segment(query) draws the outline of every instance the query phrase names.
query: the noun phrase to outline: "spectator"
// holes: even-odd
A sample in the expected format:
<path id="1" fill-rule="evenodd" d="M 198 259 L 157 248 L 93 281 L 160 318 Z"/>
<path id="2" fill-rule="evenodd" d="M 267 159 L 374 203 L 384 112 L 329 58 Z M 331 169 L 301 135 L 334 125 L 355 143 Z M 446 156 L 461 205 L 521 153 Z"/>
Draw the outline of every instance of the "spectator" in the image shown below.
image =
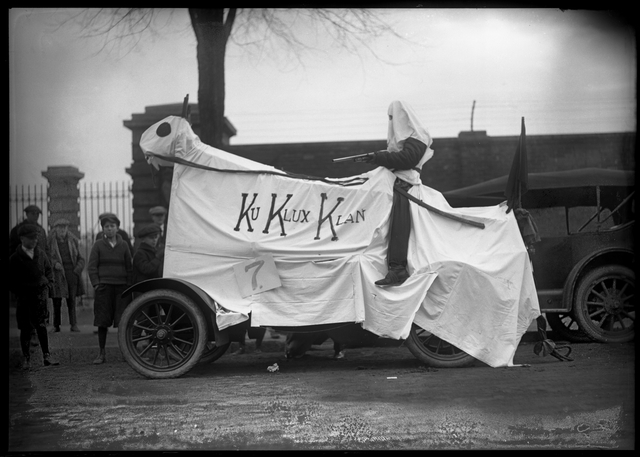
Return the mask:
<path id="1" fill-rule="evenodd" d="M 157 224 L 151 224 L 141 229 L 137 237 L 141 242 L 133 258 L 133 284 L 146 280 L 160 277 L 160 270 L 162 263 L 162 253 L 156 249 L 160 235 L 161 229 Z"/>
<path id="2" fill-rule="evenodd" d="M 128 233 L 119 227 L 118 226 L 117 234 L 120 235 L 124 242 L 128 245 L 131 255 L 133 255 L 134 250 Z M 116 217 L 117 220 L 116 214 L 106 212 L 99 215 L 99 220 L 100 224 L 104 217 Z M 96 236 L 96 241 L 103 238 L 103 233 L 101 230 Z"/>
<path id="3" fill-rule="evenodd" d="M 166 241 L 166 221 L 167 209 L 161 206 L 155 206 L 157 207 L 152 207 L 149 211 L 153 222 L 159 226 L 161 230 L 158 242 L 156 246 L 157 251 L 161 253 L 162 258 L 164 258 L 164 253 Z M 162 277 L 163 268 L 163 264 L 161 262 L 159 272 L 159 277 Z"/>
<path id="4" fill-rule="evenodd" d="M 10 233 L 10 250 L 9 255 L 12 255 L 21 242 L 18 232 L 20 227 L 26 224 L 30 224 L 36 226 L 38 231 L 38 247 L 44 251 L 48 257 L 49 253 L 47 242 L 47 232 L 38 222 L 41 211 L 39 207 L 35 205 L 28 205 L 24 210 L 26 218 L 12 229 Z"/>
<path id="5" fill-rule="evenodd" d="M 46 231 L 38 222 L 41 212 L 40 208 L 35 205 L 30 205 L 24 208 L 26 219 L 16 225 L 10 232 L 10 248 L 9 257 L 13 254 L 21 243 L 18 233 L 20 227 L 26 224 L 31 224 L 37 227 L 38 233 L 38 245 L 48 257 L 49 255 L 49 250 L 47 242 L 47 235 Z M 38 345 L 38 340 L 35 329 L 32 332 L 32 341 L 31 343 L 34 347 Z M 49 316 L 49 312 L 47 308 L 45 318 L 45 322 L 48 323 Z M 15 297 L 11 296 L 12 303 L 15 303 Z"/>
<path id="6" fill-rule="evenodd" d="M 68 219 L 60 218 L 53 224 L 54 231 L 48 236 L 48 243 L 54 279 L 53 283 L 52 294 L 54 316 L 53 320 L 54 332 L 60 332 L 62 299 L 65 298 L 68 310 L 70 328 L 70 332 L 79 332 L 76 316 L 76 297 L 83 295 L 84 291 L 81 279 L 81 275 L 85 265 L 85 260 L 80 251 L 78 238 L 72 233 L 68 231 L 69 223 Z"/>
<path id="7" fill-rule="evenodd" d="M 148 212 L 151 216 L 153 223 L 157 224 L 161 229 L 161 240 L 164 235 L 166 231 L 166 221 L 167 209 L 161 206 L 152 207 Z"/>
<path id="8" fill-rule="evenodd" d="M 22 367 L 26 370 L 31 368 L 29 346 L 32 330 L 36 331 L 43 354 L 43 362 L 45 366 L 58 365 L 59 363 L 51 358 L 49 351 L 48 338 L 46 326 L 47 304 L 47 293 L 53 282 L 53 273 L 49 259 L 38 245 L 40 232 L 38 226 L 31 224 L 24 224 L 16 231 L 21 242 L 9 259 L 9 288 L 17 297 L 16 317 L 20 334 L 20 343 L 24 358 Z"/>
<path id="9" fill-rule="evenodd" d="M 94 326 L 98 327 L 99 354 L 93 363 L 102 365 L 106 360 L 106 354 L 105 350 L 108 327 L 112 326 L 117 328 L 123 311 L 129 300 L 121 296 L 131 282 L 132 266 L 132 256 L 128 245 L 117 232 L 120 224 L 119 219 L 114 215 L 105 215 L 101 220 L 103 237 L 95 242 L 91 251 L 88 264 L 88 272 L 91 283 L 95 290 L 94 301 Z"/>

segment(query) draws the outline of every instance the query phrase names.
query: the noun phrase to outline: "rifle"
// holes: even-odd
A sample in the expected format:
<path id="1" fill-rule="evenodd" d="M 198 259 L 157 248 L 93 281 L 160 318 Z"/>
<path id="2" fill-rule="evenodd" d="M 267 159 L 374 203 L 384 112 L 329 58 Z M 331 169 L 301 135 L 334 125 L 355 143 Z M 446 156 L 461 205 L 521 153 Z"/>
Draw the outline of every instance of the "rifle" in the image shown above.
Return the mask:
<path id="1" fill-rule="evenodd" d="M 356 154 L 358 155 L 348 156 L 339 158 L 335 158 L 331 161 L 335 163 L 348 161 L 359 162 L 367 162 L 370 156 L 371 158 L 375 153 L 373 152 L 369 152 L 371 153 Z"/>

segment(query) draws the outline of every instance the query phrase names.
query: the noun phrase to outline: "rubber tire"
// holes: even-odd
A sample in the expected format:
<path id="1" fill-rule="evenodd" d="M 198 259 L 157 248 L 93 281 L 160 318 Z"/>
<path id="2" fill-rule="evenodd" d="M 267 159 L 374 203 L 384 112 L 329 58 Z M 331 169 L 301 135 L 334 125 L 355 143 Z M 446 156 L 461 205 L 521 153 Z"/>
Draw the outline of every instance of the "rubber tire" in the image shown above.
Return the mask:
<path id="1" fill-rule="evenodd" d="M 199 363 L 211 363 L 215 361 L 221 357 L 229 348 L 231 343 L 229 342 L 221 346 L 215 345 L 215 340 L 211 341 L 208 341 L 205 346 L 205 349 L 202 356 L 199 361 Z"/>
<path id="2" fill-rule="evenodd" d="M 132 301 L 124 310 L 118 328 L 118 342 L 124 358 L 135 371 L 144 376 L 151 379 L 166 379 L 180 377 L 192 369 L 201 358 L 208 340 L 206 321 L 204 315 L 195 302 L 182 293 L 166 289 L 159 289 L 144 293 Z M 182 317 L 173 321 L 174 325 L 179 321 L 182 326 L 186 325 L 192 328 L 192 335 L 185 336 L 180 334 L 180 341 L 171 337 L 163 341 L 180 344 L 187 339 L 190 343 L 186 355 L 176 362 L 164 367 L 146 358 L 142 357 L 133 340 L 134 323 L 136 319 L 141 318 L 143 310 L 149 311 L 149 306 L 160 303 L 170 306 L 171 312 L 168 317 L 175 316 L 175 310 L 182 312 L 186 318 Z M 160 353 L 161 344 L 157 344 L 155 349 L 148 350 L 149 353 Z M 160 327 L 151 323 L 151 328 L 157 331 Z"/>
<path id="3" fill-rule="evenodd" d="M 566 340 L 570 342 L 581 343 L 586 343 L 594 341 L 590 337 L 581 330 L 572 312 L 566 313 L 545 313 L 546 319 L 558 340 Z M 570 328 L 575 324 L 579 328 Z M 566 318 L 570 318 L 569 322 Z"/>
<path id="4" fill-rule="evenodd" d="M 459 368 L 468 366 L 474 363 L 476 359 L 450 344 L 423 329 L 416 324 L 412 324 L 410 335 L 405 341 L 408 348 L 415 357 L 422 362 L 432 367 L 443 368 Z M 438 348 L 442 349 L 441 353 L 438 352 Z"/>
<path id="5" fill-rule="evenodd" d="M 595 341 L 605 343 L 625 343 L 634 340 L 635 314 L 629 327 L 622 331 L 610 331 L 602 329 L 598 322 L 594 322 L 589 315 L 602 308 L 602 305 L 589 305 L 588 301 L 594 289 L 606 281 L 608 286 L 613 285 L 615 279 L 616 294 L 612 297 L 617 296 L 622 302 L 622 307 L 631 312 L 635 313 L 635 305 L 633 299 L 633 295 L 635 287 L 635 272 L 629 268 L 619 265 L 611 265 L 596 268 L 585 275 L 579 284 L 575 297 L 574 314 L 579 325 L 583 332 Z M 608 316 L 612 316 L 616 313 L 611 313 L 604 309 Z"/>

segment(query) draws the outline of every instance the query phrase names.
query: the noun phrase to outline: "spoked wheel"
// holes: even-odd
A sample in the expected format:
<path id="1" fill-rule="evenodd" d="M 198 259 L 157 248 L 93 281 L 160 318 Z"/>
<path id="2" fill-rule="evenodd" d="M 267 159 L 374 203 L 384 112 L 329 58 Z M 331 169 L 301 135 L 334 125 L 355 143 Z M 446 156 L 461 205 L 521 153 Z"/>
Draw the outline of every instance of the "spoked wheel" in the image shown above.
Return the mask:
<path id="1" fill-rule="evenodd" d="M 575 316 L 582 330 L 595 341 L 607 343 L 620 343 L 631 342 L 634 338 L 635 316 L 635 273 L 631 269 L 618 265 L 613 265 L 596 268 L 585 276 L 580 283 L 577 290 L 574 309 Z"/>
<path id="2" fill-rule="evenodd" d="M 226 352 L 229 347 L 231 343 L 229 342 L 225 344 L 221 345 L 217 345 L 215 341 L 207 341 L 206 343 L 204 352 L 199 361 L 199 363 L 211 363 L 218 359 Z"/>
<path id="3" fill-rule="evenodd" d="M 174 378 L 181 376 L 190 370 L 201 358 L 207 342 L 207 331 L 205 317 L 199 308 L 190 298 L 176 291 L 161 289 L 144 293 L 135 299 L 125 308 L 118 329 L 118 341 L 124 358 L 134 370 L 146 377 L 156 379 Z"/>
<path id="4" fill-rule="evenodd" d="M 581 343 L 588 342 L 592 342 L 593 340 L 579 328 L 579 325 L 572 312 L 566 312 L 564 313 L 546 313 L 546 318 L 550 326 L 557 336 L 558 336 L 562 339 L 572 342 Z"/>
<path id="5" fill-rule="evenodd" d="M 409 337 L 406 341 L 408 348 L 416 358 L 428 365 L 433 367 L 448 368 L 464 367 L 473 363 L 476 359 L 463 351 L 416 325 L 412 323 L 412 328 Z"/>

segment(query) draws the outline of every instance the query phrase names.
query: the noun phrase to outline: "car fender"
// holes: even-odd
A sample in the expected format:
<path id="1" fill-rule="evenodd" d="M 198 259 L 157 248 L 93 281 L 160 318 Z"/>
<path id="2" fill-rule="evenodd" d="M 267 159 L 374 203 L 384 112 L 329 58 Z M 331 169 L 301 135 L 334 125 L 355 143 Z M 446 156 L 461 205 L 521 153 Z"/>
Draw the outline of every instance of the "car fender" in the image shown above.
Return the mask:
<path id="1" fill-rule="evenodd" d="M 215 336 L 215 341 L 220 344 L 225 344 L 229 339 L 229 329 L 220 330 L 217 325 L 215 315 L 215 301 L 205 292 L 197 286 L 189 282 L 175 278 L 155 278 L 136 283 L 123 292 L 122 297 L 134 293 L 144 293 L 151 290 L 164 289 L 173 290 L 184 294 L 193 300 L 207 318 L 207 331 Z"/>
<path id="2" fill-rule="evenodd" d="M 580 260 L 572 269 L 568 275 L 563 288 L 563 304 L 567 307 L 569 311 L 573 309 L 574 303 L 574 298 L 575 290 L 579 281 L 587 271 L 594 267 L 610 263 L 605 259 L 615 256 L 623 255 L 623 257 L 615 263 L 631 266 L 634 254 L 632 250 L 618 247 L 609 247 L 600 249 L 591 253 Z"/>

